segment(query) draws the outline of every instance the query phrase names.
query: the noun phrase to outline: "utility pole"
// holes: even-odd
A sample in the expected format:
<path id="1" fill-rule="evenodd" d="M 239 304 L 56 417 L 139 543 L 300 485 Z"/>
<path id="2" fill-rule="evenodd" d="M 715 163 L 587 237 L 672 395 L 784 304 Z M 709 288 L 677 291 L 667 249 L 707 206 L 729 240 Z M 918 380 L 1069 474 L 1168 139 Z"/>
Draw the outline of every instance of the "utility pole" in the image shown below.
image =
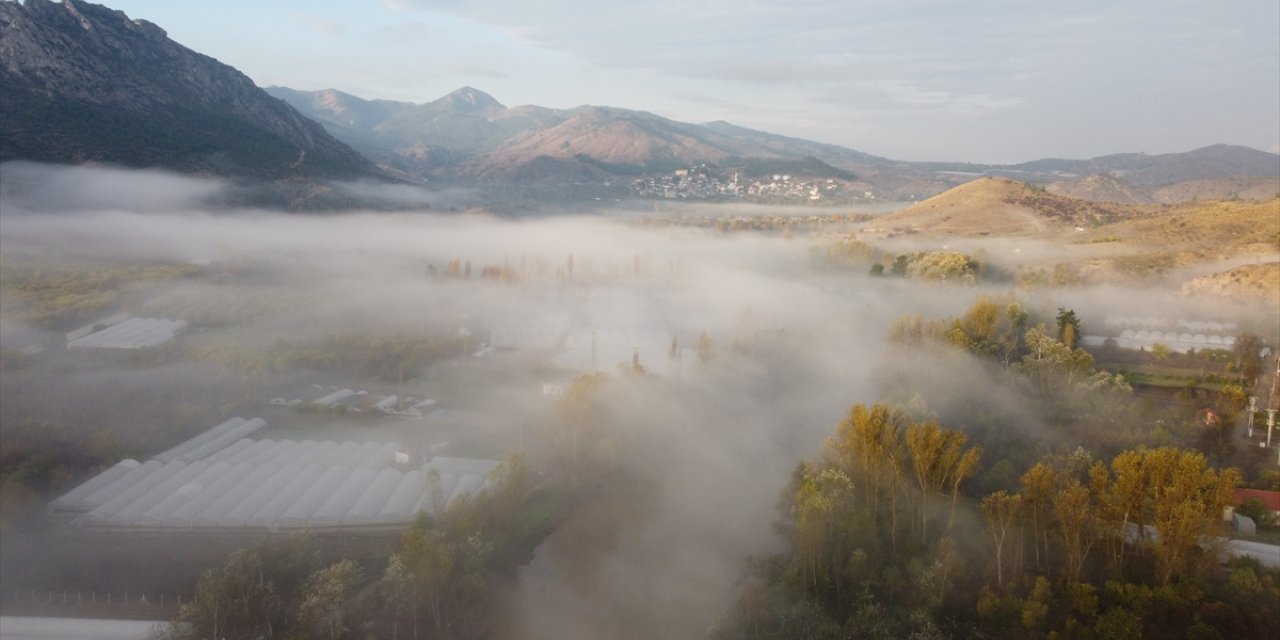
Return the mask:
<path id="1" fill-rule="evenodd" d="M 1249 403 L 1247 423 L 1248 429 L 1248 436 L 1251 440 L 1253 436 L 1253 428 L 1256 409 L 1256 403 L 1257 399 L 1255 395 L 1249 398 Z"/>
<path id="2" fill-rule="evenodd" d="M 1267 439 L 1266 446 L 1271 447 L 1272 432 L 1275 422 L 1276 409 L 1268 409 L 1268 420 L 1267 424 L 1268 428 L 1267 433 Z"/>

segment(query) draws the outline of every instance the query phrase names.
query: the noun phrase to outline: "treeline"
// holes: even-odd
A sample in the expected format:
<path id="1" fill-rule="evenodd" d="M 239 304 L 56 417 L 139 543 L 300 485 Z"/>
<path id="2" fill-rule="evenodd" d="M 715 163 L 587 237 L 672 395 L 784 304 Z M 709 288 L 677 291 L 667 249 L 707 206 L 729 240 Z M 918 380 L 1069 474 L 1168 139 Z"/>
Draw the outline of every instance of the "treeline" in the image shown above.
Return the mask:
<path id="1" fill-rule="evenodd" d="M 1016 490 L 966 496 L 966 482 L 976 472 L 981 454 L 962 432 L 911 419 L 886 405 L 857 405 L 839 425 L 816 462 L 800 464 L 781 500 L 779 529 L 787 542 L 786 553 L 753 561 L 731 611 L 714 632 L 716 638 L 865 638 L 1019 637 L 1122 638 L 1161 637 L 1271 637 L 1280 632 L 1280 613 L 1272 606 L 1280 596 L 1280 573 L 1243 558 L 1221 563 L 1213 540 L 1221 526 L 1221 512 L 1240 476 L 1233 469 L 1213 470 L 1202 455 L 1170 447 L 1129 451 L 1103 462 L 1082 451 L 1047 457 L 1021 472 Z"/>
<path id="2" fill-rule="evenodd" d="M 849 234 L 823 247 L 814 247 L 810 254 L 815 263 L 835 266 L 865 268 L 874 276 L 889 276 L 928 281 L 948 281 L 972 284 L 988 275 L 989 264 L 984 251 L 975 256 L 945 249 L 901 254 L 896 255 L 873 246 Z"/>
<path id="3" fill-rule="evenodd" d="M 981 297 L 960 316 L 933 320 L 910 314 L 897 319 L 890 329 L 890 340 L 897 348 L 918 352 L 941 345 L 966 351 L 993 365 L 990 374 L 1001 389 L 1026 397 L 1060 441 L 1089 444 L 1090 448 L 1110 457 L 1129 447 L 1175 445 L 1198 449 L 1220 465 L 1230 464 L 1255 468 L 1253 457 L 1257 452 L 1237 449 L 1231 435 L 1244 416 L 1246 396 L 1240 383 L 1224 384 L 1215 389 L 1189 389 L 1169 399 L 1175 402 L 1155 402 L 1135 396 L 1126 376 L 1099 367 L 1092 354 L 1077 346 L 1084 324 L 1074 311 L 1060 308 L 1055 316 L 1037 319 L 1010 294 L 1002 297 Z M 967 413 L 950 416 L 981 440 L 999 449 L 998 459 L 1008 457 L 1019 467 L 1032 461 L 1026 455 L 1035 451 L 1018 425 L 994 424 L 981 416 L 993 405 L 979 394 L 960 401 L 970 407 Z M 904 405 L 917 394 L 927 400 L 929 372 L 895 379 L 899 384 L 886 389 L 886 400 Z M 1229 357 L 1230 371 L 1253 370 L 1247 352 L 1259 343 L 1255 336 L 1242 336 L 1239 357 Z M 1195 415 L 1207 406 L 1221 419 L 1210 428 L 1197 423 Z"/>
<path id="4" fill-rule="evenodd" d="M 493 473 L 488 491 L 455 502 L 440 519 L 423 516 L 404 532 L 398 545 L 386 560 L 364 565 L 349 559 L 321 563 L 318 542 L 304 536 L 272 540 L 232 553 L 220 567 L 208 570 L 200 577 L 194 602 L 186 605 L 164 636 L 168 638 L 423 638 L 480 638 L 491 631 L 494 620 L 489 614 L 499 586 L 550 527 L 546 518 L 537 516 L 548 496 L 535 486 L 522 458 L 515 454 Z"/>
<path id="5" fill-rule="evenodd" d="M 234 346 L 213 347 L 192 349 L 189 354 L 194 360 L 219 364 L 247 376 L 276 373 L 299 369 L 322 371 L 342 371 L 399 383 L 418 376 L 422 370 L 430 364 L 466 353 L 471 343 L 465 338 L 444 334 L 433 336 L 403 335 L 384 337 L 359 334 L 337 334 L 318 340 L 301 341 L 281 340 L 267 348 L 249 350 Z"/>
<path id="6" fill-rule="evenodd" d="M 200 272 L 197 266 L 174 263 L 130 264 L 81 264 L 49 261 L 6 255 L 0 259 L 0 291 L 12 306 L 5 311 L 21 320 L 42 328 L 64 330 L 93 319 L 112 307 L 125 295 L 154 282 L 192 276 Z"/>

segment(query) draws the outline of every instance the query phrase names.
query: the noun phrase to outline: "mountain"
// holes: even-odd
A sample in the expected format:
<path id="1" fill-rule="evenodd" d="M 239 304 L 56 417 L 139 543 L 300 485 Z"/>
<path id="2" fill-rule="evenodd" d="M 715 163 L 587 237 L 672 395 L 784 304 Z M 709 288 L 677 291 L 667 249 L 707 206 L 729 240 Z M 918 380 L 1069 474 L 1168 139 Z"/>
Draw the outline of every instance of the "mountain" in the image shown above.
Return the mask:
<path id="1" fill-rule="evenodd" d="M 0 160 L 20 159 L 67 163 L 94 161 L 138 167 L 162 167 L 181 171 L 271 178 L 302 177 L 359 177 L 377 171 L 368 160 L 285 103 L 268 95 L 239 71 L 170 40 L 160 27 L 105 7 L 74 0 L 27 0 L 24 4 L 0 1 Z"/>
<path id="2" fill-rule="evenodd" d="M 461 180 L 532 182 L 602 180 L 648 172 L 664 172 L 701 163 L 714 163 L 764 174 L 774 172 L 852 179 L 861 167 L 893 165 L 892 161 L 841 147 L 770 134 L 720 122 L 701 125 L 678 122 L 647 112 L 610 107 L 588 106 L 559 110 L 533 106 L 507 107 L 478 89 L 464 87 L 432 102 L 422 104 L 366 100 L 333 89 L 310 92 L 272 86 L 266 90 L 322 124 L 334 135 L 385 165 Z"/>
<path id="3" fill-rule="evenodd" d="M 1136 185 L 1110 174 L 1097 174 L 1084 177 L 1051 183 L 1046 188 L 1049 193 L 1095 202 L 1126 203 L 1136 204 L 1147 203 L 1158 203 L 1171 204 L 1201 200 L 1270 200 L 1280 194 L 1280 178 L 1263 176 L 1243 176 L 1195 180 L 1156 187 Z"/>
<path id="4" fill-rule="evenodd" d="M 1161 186 L 1191 181 L 1248 176 L 1280 177 L 1280 155 L 1269 153 L 1246 147 L 1222 144 L 1218 144 L 1186 152 L 1152 155 L 1137 153 L 1109 155 L 1085 160 L 1070 160 L 1048 159 L 1008 166 L 1004 170 L 1035 176 L 1073 174 L 1077 175 L 1109 174 L 1136 185 Z"/>
<path id="5" fill-rule="evenodd" d="M 557 123 L 563 119 L 553 110 L 534 107 L 507 108 L 487 94 L 470 87 L 464 87 L 437 100 L 422 104 L 380 100 L 367 100 L 333 89 L 309 92 L 280 87 L 267 87 L 268 93 L 287 102 L 306 116 L 320 123 L 332 134 L 380 163 L 405 171 L 429 174 L 495 148 L 511 137 L 536 127 Z"/>
<path id="6" fill-rule="evenodd" d="M 467 86 L 436 100 L 421 104 L 364 99 L 331 89 L 311 92 L 272 86 L 266 90 L 322 124 L 336 137 L 384 165 L 411 174 L 467 182 L 530 184 L 626 184 L 618 178 L 665 172 L 704 163 L 741 172 L 747 177 L 786 174 L 856 181 L 878 199 L 917 199 L 931 196 L 980 176 L 997 176 L 1043 185 L 1053 184 L 1052 192 L 1100 202 L 1137 203 L 1182 201 L 1202 192 L 1220 197 L 1266 198 L 1269 183 L 1227 185 L 1202 182 L 1260 176 L 1265 180 L 1280 176 L 1280 156 L 1238 146 L 1217 145 L 1188 152 L 1158 155 L 1120 154 L 1084 160 L 1049 159 L 1010 165 L 894 161 L 843 147 L 757 131 L 721 121 L 702 124 L 680 122 L 642 111 L 600 106 L 555 109 L 533 106 L 507 107 L 488 94 Z M 1158 193 L 1159 188 L 1201 180 L 1200 185 Z"/>

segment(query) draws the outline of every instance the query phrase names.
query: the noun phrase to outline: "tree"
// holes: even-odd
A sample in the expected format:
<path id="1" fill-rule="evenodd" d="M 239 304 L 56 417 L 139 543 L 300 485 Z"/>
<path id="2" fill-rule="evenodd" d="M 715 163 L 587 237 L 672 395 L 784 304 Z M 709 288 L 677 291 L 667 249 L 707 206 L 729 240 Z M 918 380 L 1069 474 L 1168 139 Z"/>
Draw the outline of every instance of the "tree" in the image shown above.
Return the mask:
<path id="1" fill-rule="evenodd" d="M 968 256 L 957 252 L 945 250 L 939 250 L 917 254 L 911 261 L 906 269 L 907 275 L 919 280 L 959 281 L 972 285 L 976 279 L 976 263 Z"/>
<path id="2" fill-rule="evenodd" d="M 981 503 L 981 511 L 993 540 L 996 553 L 997 585 L 1003 585 L 1003 571 L 1005 552 L 1005 546 L 1008 535 L 1020 512 L 1022 505 L 1022 497 L 1017 494 L 1010 495 L 1004 489 L 995 493 L 985 496 Z"/>
<path id="3" fill-rule="evenodd" d="M 909 255 L 900 255 L 895 257 L 891 269 L 891 274 L 895 276 L 904 277 L 907 275 L 908 268 L 911 259 Z"/>
<path id="4" fill-rule="evenodd" d="M 416 624 L 416 603 L 414 598 L 413 577 L 401 554 L 393 552 L 388 559 L 388 565 L 380 582 L 386 607 L 391 610 L 392 618 L 392 640 L 397 640 L 402 613 L 407 608 L 415 611 L 415 626 Z"/>
<path id="5" fill-rule="evenodd" d="M 1170 357 L 1172 352 L 1170 348 L 1162 343 L 1158 342 L 1154 344 L 1153 343 L 1151 351 L 1153 357 L 1157 360 L 1166 360 Z"/>
<path id="6" fill-rule="evenodd" d="M 837 427 L 835 433 L 827 442 L 825 448 L 829 462 L 846 473 L 862 486 L 866 510 L 874 523 L 881 516 L 881 497 L 886 495 L 889 514 L 889 535 L 892 548 L 897 548 L 897 519 L 905 452 L 902 439 L 906 418 L 899 412 L 879 403 L 870 407 L 860 404 L 854 406 Z"/>
<path id="7" fill-rule="evenodd" d="M 1246 331 L 1238 336 L 1231 352 L 1234 363 L 1242 378 L 1242 382 L 1246 384 L 1256 379 L 1262 371 L 1262 359 L 1260 354 L 1263 347 L 1261 339 L 1255 334 Z"/>
<path id="8" fill-rule="evenodd" d="M 921 542 L 927 542 L 928 516 L 928 498 L 930 494 L 941 494 L 948 487 L 952 489 L 952 514 L 960 483 L 976 467 L 980 454 L 976 447 L 966 450 L 964 446 L 967 439 L 963 432 L 943 429 L 935 422 L 921 424 L 912 424 L 906 431 L 907 446 L 911 453 L 912 468 L 922 495 L 920 514 L 921 530 Z"/>
<path id="9" fill-rule="evenodd" d="M 1076 382 L 1087 378 L 1093 370 L 1094 358 L 1081 348 L 1072 349 L 1065 344 L 1048 335 L 1043 324 L 1026 331 L 1025 341 L 1029 353 L 1023 357 L 1020 367 L 1044 393 L 1074 386 Z"/>
<path id="10" fill-rule="evenodd" d="M 1071 583 L 1079 580 L 1087 556 L 1096 538 L 1095 534 L 1096 528 L 1094 514 L 1094 506 L 1091 501 L 1089 489 L 1073 479 L 1053 497 L 1052 503 L 1064 554 L 1064 567 L 1067 581 Z"/>
<path id="11" fill-rule="evenodd" d="M 1045 577 L 1037 575 L 1031 592 L 1026 599 L 1022 608 L 1022 623 L 1025 628 L 1034 631 L 1041 628 L 1048 616 L 1052 595 L 1051 585 Z"/>
<path id="12" fill-rule="evenodd" d="M 1080 333 L 1080 321 L 1074 310 L 1059 307 L 1056 317 L 1058 329 L 1058 340 L 1071 349 L 1075 349 Z"/>
<path id="13" fill-rule="evenodd" d="M 1030 469 L 1020 478 L 1025 504 L 1029 506 L 1032 519 L 1032 534 L 1037 570 L 1045 569 L 1048 559 L 1048 515 L 1051 504 L 1052 497 L 1056 491 L 1058 481 L 1056 470 L 1043 462 L 1039 462 Z"/>
<path id="14" fill-rule="evenodd" d="M 342 560 L 316 572 L 308 580 L 298 607 L 298 616 L 301 627 L 311 630 L 313 636 L 323 636 L 335 640 L 346 632 L 351 599 L 362 580 L 362 569 L 351 560 Z"/>
<path id="15" fill-rule="evenodd" d="M 576 377 L 555 404 L 557 453 L 564 464 L 570 483 L 577 487 L 591 471 L 595 450 L 603 437 L 601 426 L 603 409 L 599 396 L 610 378 L 606 373 L 596 372 Z"/>
<path id="16" fill-rule="evenodd" d="M 714 342 L 707 332 L 703 330 L 695 346 L 699 359 L 703 365 L 709 364 L 713 357 L 714 353 Z"/>
<path id="17" fill-rule="evenodd" d="M 1146 539 L 1146 525 L 1152 526 L 1158 534 L 1150 544 L 1156 559 L 1158 576 L 1163 584 L 1191 567 L 1198 548 L 1204 544 L 1220 520 L 1222 511 L 1231 499 L 1233 488 L 1240 483 L 1240 472 L 1230 468 L 1219 472 L 1210 467 L 1202 454 L 1169 447 L 1125 452 L 1112 459 L 1110 478 L 1104 478 L 1100 470 L 1091 472 L 1095 486 L 1106 488 L 1102 501 L 1105 515 L 1119 518 L 1123 527 L 1133 521 L 1137 527 L 1139 544 Z M 1124 562 L 1121 554 L 1117 562 Z"/>

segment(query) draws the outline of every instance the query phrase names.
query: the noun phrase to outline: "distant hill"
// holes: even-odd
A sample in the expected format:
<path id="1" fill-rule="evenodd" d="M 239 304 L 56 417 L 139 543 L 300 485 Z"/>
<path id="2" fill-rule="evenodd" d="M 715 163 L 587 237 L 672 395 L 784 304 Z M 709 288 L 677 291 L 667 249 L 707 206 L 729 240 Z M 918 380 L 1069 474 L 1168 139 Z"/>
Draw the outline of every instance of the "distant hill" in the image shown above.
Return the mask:
<path id="1" fill-rule="evenodd" d="M 368 160 L 281 101 L 266 94 L 238 70 L 172 42 L 160 27 L 99 5 L 70 0 L 57 4 L 44 0 L 28 0 L 24 4 L 0 1 L 0 160 L 20 159 L 64 163 L 94 161 L 138 167 L 162 167 L 181 171 L 272 178 L 301 177 L 354 177 L 371 175 L 376 169 Z"/>
<path id="2" fill-rule="evenodd" d="M 1109 174 L 1135 185 L 1150 186 L 1162 186 L 1192 181 L 1249 176 L 1280 177 L 1280 155 L 1240 146 L 1220 144 L 1185 152 L 1153 155 L 1131 153 L 1103 156 L 1085 160 L 1045 159 L 999 168 L 1003 171 L 1023 175 L 1022 179 L 1050 176 L 1065 178 L 1101 174 Z"/>
<path id="3" fill-rule="evenodd" d="M 720 122 L 703 125 L 683 123 L 642 111 L 594 106 L 557 110 L 534 106 L 507 107 L 479 90 L 467 86 L 435 101 L 421 104 L 366 100 L 334 90 L 308 92 L 272 86 L 267 91 L 325 125 L 332 134 L 386 165 L 464 180 L 542 182 L 564 178 L 602 180 L 648 172 L 663 172 L 704 163 L 761 174 L 777 172 L 855 179 L 859 167 L 893 165 L 892 161 L 841 147 L 770 134 Z"/>
<path id="4" fill-rule="evenodd" d="M 1153 203 L 1172 204 L 1205 200 L 1269 200 L 1280 194 L 1280 178 L 1274 177 L 1250 176 L 1197 180 L 1158 187 L 1136 185 L 1108 174 L 1097 174 L 1080 178 L 1051 183 L 1045 189 L 1050 193 L 1095 202 L 1124 203 L 1132 204 Z"/>
<path id="5" fill-rule="evenodd" d="M 1066 227 L 1102 225 L 1139 214 L 1136 210 L 1119 205 L 1089 202 L 1051 194 L 1040 188 L 1003 178 L 992 177 L 973 180 L 902 210 L 876 219 L 875 227 L 928 234 L 973 236 L 977 235 L 1008 236 L 1025 235 L 1051 231 Z"/>
<path id="6" fill-rule="evenodd" d="M 1127 205 L 1140 212 L 1129 219 L 1072 235 L 1075 245 L 1109 249 L 1110 257 L 1097 256 L 1084 270 L 1094 282 L 1120 277 L 1139 279 L 1179 274 L 1183 268 L 1201 268 L 1222 263 L 1238 264 L 1243 260 L 1273 263 L 1280 259 L 1280 198 L 1267 201 L 1221 201 L 1191 202 L 1174 205 Z M 1274 267 L 1252 265 L 1235 268 L 1187 282 L 1182 292 L 1249 297 L 1250 292 L 1261 292 L 1280 303 L 1280 288 L 1274 288 Z"/>
<path id="7" fill-rule="evenodd" d="M 1169 185 L 1155 189 L 1154 194 L 1155 201 L 1163 203 L 1177 203 L 1201 200 L 1226 200 L 1235 199 L 1261 201 L 1272 200 L 1280 195 L 1280 177 L 1246 176 L 1205 180 L 1197 180 Z"/>
<path id="8" fill-rule="evenodd" d="M 1045 188 L 1048 193 L 1087 201 L 1130 204 L 1143 204 L 1155 202 L 1152 189 L 1138 186 L 1108 174 L 1095 174 L 1078 179 L 1051 183 Z"/>

